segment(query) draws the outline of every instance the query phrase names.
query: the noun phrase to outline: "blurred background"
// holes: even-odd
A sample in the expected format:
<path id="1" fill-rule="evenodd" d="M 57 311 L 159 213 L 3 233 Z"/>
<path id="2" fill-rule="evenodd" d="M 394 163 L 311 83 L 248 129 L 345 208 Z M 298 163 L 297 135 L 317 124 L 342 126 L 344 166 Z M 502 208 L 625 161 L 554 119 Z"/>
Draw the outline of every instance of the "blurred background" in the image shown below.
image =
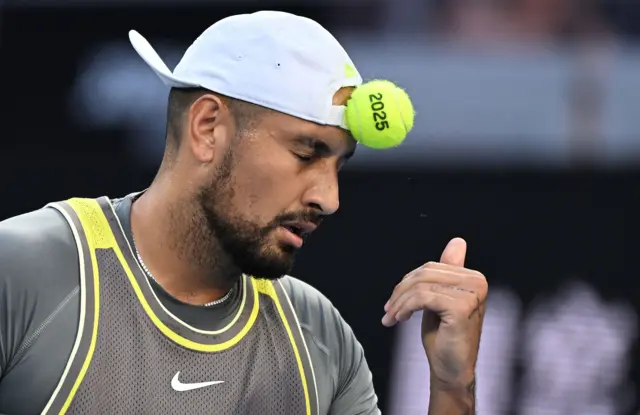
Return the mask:
<path id="1" fill-rule="evenodd" d="M 429 260 L 437 260 L 448 239 L 460 235 L 469 241 L 468 267 L 483 271 L 491 283 L 478 371 L 478 413 L 492 415 L 636 415 L 640 409 L 640 350 L 638 346 L 638 314 L 640 307 L 640 274 L 637 270 L 640 196 L 640 2 L 633 0 L 210 0 L 127 0 L 0 0 L 0 220 L 69 197 L 122 196 L 148 186 L 159 164 L 164 144 L 164 112 L 168 91 L 129 47 L 127 31 L 134 28 L 144 34 L 173 68 L 189 44 L 210 24 L 228 15 L 266 9 L 289 11 L 316 19 L 339 38 L 366 79 L 388 78 L 405 87 L 414 100 L 418 115 L 415 128 L 403 146 L 389 151 L 361 150 L 341 177 L 342 210 L 312 239 L 297 263 L 295 274 L 323 291 L 335 304 L 363 343 L 383 411 L 395 415 L 425 414 L 428 403 L 428 367 L 419 337 L 419 316 L 392 330 L 380 325 L 384 305 L 397 281 L 407 272 Z"/>

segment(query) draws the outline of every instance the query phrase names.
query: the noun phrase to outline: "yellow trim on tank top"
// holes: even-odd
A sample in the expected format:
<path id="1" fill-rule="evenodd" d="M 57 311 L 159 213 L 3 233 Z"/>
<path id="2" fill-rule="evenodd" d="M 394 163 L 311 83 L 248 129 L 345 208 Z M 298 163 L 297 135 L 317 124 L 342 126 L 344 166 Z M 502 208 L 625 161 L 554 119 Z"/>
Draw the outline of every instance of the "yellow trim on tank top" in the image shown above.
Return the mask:
<path id="1" fill-rule="evenodd" d="M 205 335 L 214 335 L 221 334 L 230 329 L 240 318 L 245 307 L 247 295 L 247 285 L 248 277 L 245 275 L 242 276 L 242 295 L 240 305 L 233 319 L 223 328 L 216 330 L 202 330 L 192 326 L 182 320 L 169 311 L 159 299 L 149 283 L 149 288 L 157 303 L 162 310 L 177 323 L 194 332 Z M 125 234 L 120 221 L 111 202 L 109 200 L 109 205 L 117 222 L 121 232 Z M 125 241 L 130 250 L 132 255 L 134 254 L 129 241 L 125 239 Z M 144 270 L 137 263 L 140 272 L 144 274 Z"/>
<path id="2" fill-rule="evenodd" d="M 97 339 L 99 319 L 100 302 L 99 277 L 99 271 L 96 256 L 96 249 L 105 248 L 116 242 L 112 232 L 102 233 L 101 230 L 108 225 L 106 218 L 102 213 L 96 201 L 77 199 L 67 201 L 76 213 L 85 232 L 92 267 L 94 290 L 94 318 L 91 336 L 91 340 L 89 348 L 83 364 L 70 392 L 61 409 L 60 415 L 65 414 L 69 407 L 79 387 L 87 372 L 95 350 Z"/>
<path id="3" fill-rule="evenodd" d="M 306 410 L 307 415 L 311 414 L 311 407 L 308 386 L 303 364 L 297 345 L 290 326 L 272 282 L 268 280 L 260 280 L 254 279 L 253 284 L 260 293 L 267 295 L 272 299 L 275 304 L 284 326 L 292 346 L 301 377 L 302 385 L 304 393 Z M 295 312 L 293 308 L 291 312 Z"/>
<path id="4" fill-rule="evenodd" d="M 113 250 L 122 266 L 137 297 L 143 309 L 157 328 L 169 339 L 182 346 L 189 349 L 202 352 L 217 352 L 225 350 L 237 344 L 249 331 L 257 319 L 259 308 L 259 299 L 255 285 L 254 288 L 254 299 L 250 316 L 244 327 L 232 338 L 224 342 L 216 344 L 202 344 L 188 339 L 171 330 L 154 312 L 150 306 L 139 285 L 116 240 L 112 230 L 97 200 L 89 199 L 72 199 L 67 202 L 72 206 L 80 218 L 84 228 L 86 223 L 91 223 L 90 229 L 84 229 L 88 239 L 101 238 L 106 242 L 95 248 L 107 248 Z M 98 269 L 94 250 L 92 250 L 92 260 L 94 269 Z M 93 220 L 89 222 L 85 217 L 89 216 L 100 217 L 99 221 Z M 87 206 L 89 211 L 84 210 L 81 206 Z"/>
<path id="5" fill-rule="evenodd" d="M 75 198 L 67 201 L 78 216 L 86 235 L 91 258 L 94 282 L 95 308 L 94 322 L 90 347 L 84 363 L 60 414 L 64 414 L 68 409 L 89 367 L 95 348 L 98 330 L 99 314 L 99 271 L 95 253 L 95 249 L 113 249 L 123 268 L 144 310 L 156 326 L 169 338 L 181 346 L 194 350 L 204 352 L 213 352 L 225 350 L 238 343 L 246 334 L 256 321 L 259 309 L 259 303 L 258 292 L 270 297 L 274 302 L 291 343 L 300 373 L 305 399 L 306 415 L 311 414 L 311 406 L 307 382 L 301 357 L 294 337 L 272 282 L 267 280 L 261 280 L 253 279 L 254 302 L 252 311 L 248 321 L 240 332 L 233 338 L 225 342 L 213 345 L 197 343 L 183 337 L 174 332 L 157 317 L 146 300 L 121 250 L 118 245 L 112 230 L 97 200 Z"/>

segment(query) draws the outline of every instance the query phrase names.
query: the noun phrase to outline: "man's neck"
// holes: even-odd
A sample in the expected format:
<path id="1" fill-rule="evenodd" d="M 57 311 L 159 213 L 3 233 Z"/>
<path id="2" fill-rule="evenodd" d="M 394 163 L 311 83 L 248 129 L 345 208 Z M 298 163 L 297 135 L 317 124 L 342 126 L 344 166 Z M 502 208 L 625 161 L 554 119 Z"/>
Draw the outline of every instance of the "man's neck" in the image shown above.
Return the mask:
<path id="1" fill-rule="evenodd" d="M 189 304 L 200 305 L 220 299 L 229 291 L 241 274 L 230 264 L 224 267 L 225 255 L 214 255 L 217 250 L 209 235 L 200 235 L 203 231 L 202 227 L 194 225 L 193 218 L 198 216 L 197 207 L 188 202 L 173 202 L 186 199 L 176 196 L 166 196 L 172 194 L 172 190 L 166 184 L 154 183 L 149 189 L 135 200 L 131 209 L 131 226 L 136 248 L 153 278 L 170 294 L 179 300 Z M 199 239 L 197 244 L 193 243 L 194 239 Z M 236 274 L 235 278 L 228 276 Z"/>

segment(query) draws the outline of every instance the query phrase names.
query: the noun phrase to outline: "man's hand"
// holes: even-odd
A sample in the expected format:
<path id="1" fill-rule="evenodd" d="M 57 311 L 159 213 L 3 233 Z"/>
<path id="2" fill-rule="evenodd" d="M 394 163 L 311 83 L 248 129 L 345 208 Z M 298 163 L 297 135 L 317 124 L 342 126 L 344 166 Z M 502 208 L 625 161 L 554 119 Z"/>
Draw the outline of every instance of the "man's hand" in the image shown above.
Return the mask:
<path id="1" fill-rule="evenodd" d="M 429 361 L 431 373 L 431 394 L 430 413 L 447 414 L 472 414 L 475 406 L 475 371 L 488 287 L 486 279 L 481 273 L 464 268 L 466 252 L 466 242 L 462 239 L 456 238 L 451 240 L 443 252 L 439 263 L 429 262 L 406 275 L 395 288 L 389 301 L 385 306 L 386 313 L 382 320 L 383 324 L 389 327 L 409 319 L 414 312 L 423 310 L 422 325 L 422 341 Z"/>

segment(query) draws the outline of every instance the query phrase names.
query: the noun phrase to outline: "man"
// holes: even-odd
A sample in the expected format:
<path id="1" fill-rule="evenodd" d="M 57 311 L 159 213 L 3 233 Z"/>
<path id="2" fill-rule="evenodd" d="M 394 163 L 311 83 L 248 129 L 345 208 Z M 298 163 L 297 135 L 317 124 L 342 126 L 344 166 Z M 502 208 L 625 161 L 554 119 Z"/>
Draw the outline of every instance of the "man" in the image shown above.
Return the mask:
<path id="1" fill-rule="evenodd" d="M 361 346 L 330 302 L 310 286 L 288 275 L 296 252 L 323 218 L 338 210 L 338 172 L 357 147 L 343 124 L 344 105 L 352 90 L 363 82 L 349 57 L 334 37 L 312 20 L 280 12 L 261 12 L 227 18 L 208 28 L 190 47 L 172 74 L 144 38 L 131 31 L 131 44 L 170 88 L 166 149 L 158 175 L 148 190 L 118 199 L 73 199 L 0 222 L 0 412 L 7 414 L 59 413 L 286 414 L 379 414 L 370 374 Z M 429 263 L 407 275 L 393 291 L 382 321 L 387 327 L 409 318 L 413 312 L 424 310 L 422 338 L 431 366 L 431 414 L 471 414 L 474 410 L 475 366 L 487 287 L 482 274 L 464 268 L 465 242 L 455 238 L 445 249 L 440 263 Z"/>

